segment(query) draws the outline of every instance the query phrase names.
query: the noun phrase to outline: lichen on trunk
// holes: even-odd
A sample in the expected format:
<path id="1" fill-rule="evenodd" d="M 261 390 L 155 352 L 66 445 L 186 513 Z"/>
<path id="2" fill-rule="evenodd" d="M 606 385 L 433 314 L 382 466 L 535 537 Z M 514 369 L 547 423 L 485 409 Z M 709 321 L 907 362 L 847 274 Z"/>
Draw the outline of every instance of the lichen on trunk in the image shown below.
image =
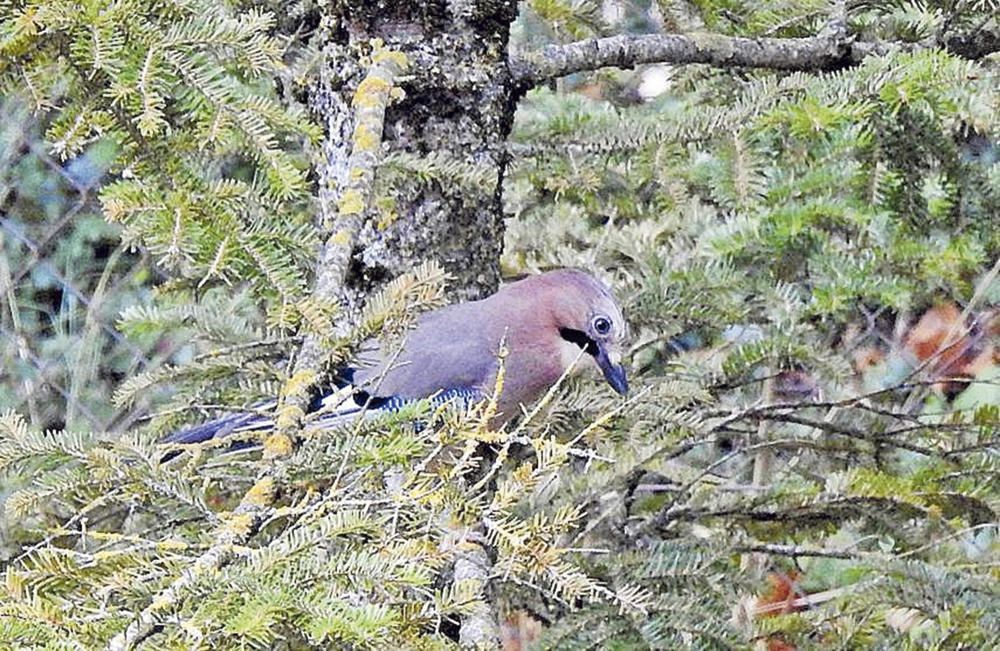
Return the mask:
<path id="1" fill-rule="evenodd" d="M 331 11 L 324 44 L 325 68 L 312 88 L 311 105 L 328 132 L 319 173 L 320 221 L 335 215 L 339 190 L 344 184 L 351 97 L 364 73 L 365 58 L 375 40 L 407 57 L 410 71 L 397 82 L 402 94 L 387 111 L 382 138 L 383 169 L 378 194 L 357 235 L 343 298 L 352 307 L 379 285 L 427 260 L 437 260 L 451 274 L 450 293 L 454 300 L 477 298 L 496 289 L 499 282 L 499 259 L 504 230 L 501 187 L 506 161 L 505 141 L 512 125 L 516 96 L 507 62 L 507 40 L 517 9 L 515 1 L 368 2 L 352 0 Z M 410 172 L 394 174 L 389 167 Z"/>

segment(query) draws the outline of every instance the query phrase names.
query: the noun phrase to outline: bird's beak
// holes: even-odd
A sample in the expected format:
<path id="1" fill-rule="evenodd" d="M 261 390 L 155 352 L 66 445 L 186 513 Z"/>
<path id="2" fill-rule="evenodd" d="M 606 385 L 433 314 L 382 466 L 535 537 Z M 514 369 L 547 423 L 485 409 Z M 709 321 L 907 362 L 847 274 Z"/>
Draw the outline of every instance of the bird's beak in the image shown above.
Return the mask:
<path id="1" fill-rule="evenodd" d="M 595 359 L 606 380 L 613 389 L 618 393 L 622 395 L 626 395 L 628 391 L 628 383 L 625 370 L 620 361 L 620 355 L 616 353 L 610 354 L 604 345 L 598 344 L 598 351 Z"/>

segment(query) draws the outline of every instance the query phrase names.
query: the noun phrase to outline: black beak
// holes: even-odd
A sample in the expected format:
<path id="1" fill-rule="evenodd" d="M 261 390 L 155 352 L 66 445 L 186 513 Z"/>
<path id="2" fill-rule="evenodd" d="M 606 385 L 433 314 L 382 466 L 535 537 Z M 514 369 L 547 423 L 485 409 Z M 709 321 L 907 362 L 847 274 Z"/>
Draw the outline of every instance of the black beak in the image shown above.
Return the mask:
<path id="1" fill-rule="evenodd" d="M 595 359 L 609 385 L 618 393 L 624 396 L 628 391 L 628 383 L 624 367 L 620 364 L 615 364 L 611 359 L 607 351 L 603 345 L 598 344 Z"/>
<path id="2" fill-rule="evenodd" d="M 628 391 L 628 384 L 624 367 L 619 363 L 613 362 L 605 346 L 588 336 L 585 332 L 575 329 L 561 328 L 559 332 L 562 338 L 576 345 L 594 357 L 606 380 L 615 391 L 622 395 L 626 395 Z"/>

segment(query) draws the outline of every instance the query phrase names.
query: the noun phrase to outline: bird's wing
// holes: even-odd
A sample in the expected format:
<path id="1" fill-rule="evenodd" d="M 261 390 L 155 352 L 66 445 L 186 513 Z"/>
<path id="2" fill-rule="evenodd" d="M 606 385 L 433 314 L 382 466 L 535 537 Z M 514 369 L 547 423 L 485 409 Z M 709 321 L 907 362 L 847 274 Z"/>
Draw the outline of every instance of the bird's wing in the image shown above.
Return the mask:
<path id="1" fill-rule="evenodd" d="M 492 325 L 482 323 L 481 310 L 472 309 L 477 303 L 450 306 L 424 315 L 419 319 L 416 327 L 406 335 L 401 346 L 395 349 L 381 348 L 378 363 L 354 368 L 353 384 L 373 396 L 387 398 L 417 399 L 429 397 L 443 391 L 488 391 L 497 367 L 497 353 L 501 337 L 492 335 Z"/>
<path id="2" fill-rule="evenodd" d="M 256 412 L 236 413 L 174 432 L 161 439 L 160 443 L 171 444 L 188 444 L 201 443 L 217 437 L 222 438 L 236 433 L 262 430 L 272 426 L 273 419 Z M 259 406 L 261 411 L 274 407 L 274 402 Z"/>
<path id="3" fill-rule="evenodd" d="M 488 391 L 497 365 L 496 351 L 500 340 L 492 341 L 489 328 L 478 322 L 476 311 L 464 304 L 444 308 L 424 315 L 396 351 L 388 351 L 374 340 L 363 343 L 353 365 L 340 370 L 339 377 L 346 385 L 329 394 L 318 396 L 309 407 L 309 412 L 323 412 L 306 426 L 313 428 L 331 428 L 354 420 L 362 413 L 368 418 L 395 411 L 417 400 L 430 398 L 434 407 L 449 401 L 457 401 L 466 404 L 479 400 Z M 175 432 L 163 439 L 162 443 L 183 444 L 198 443 L 239 433 L 261 431 L 273 427 L 274 420 L 266 413 L 276 405 L 272 402 L 256 405 L 254 413 L 237 413 Z M 335 395 L 335 404 L 329 403 Z"/>

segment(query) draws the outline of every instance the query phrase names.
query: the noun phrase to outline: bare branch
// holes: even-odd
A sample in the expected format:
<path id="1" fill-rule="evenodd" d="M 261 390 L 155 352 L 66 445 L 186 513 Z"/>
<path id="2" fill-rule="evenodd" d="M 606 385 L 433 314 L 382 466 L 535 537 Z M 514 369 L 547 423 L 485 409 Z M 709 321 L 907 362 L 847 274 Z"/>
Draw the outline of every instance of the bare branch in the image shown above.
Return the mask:
<path id="1" fill-rule="evenodd" d="M 887 42 L 857 42 L 836 19 L 830 28 L 813 37 L 799 38 L 747 38 L 708 33 L 621 35 L 560 45 L 550 45 L 537 52 L 511 57 L 510 65 L 514 82 L 524 90 L 566 75 L 609 67 L 629 68 L 650 63 L 683 64 L 707 64 L 723 68 L 737 67 L 814 72 L 839 69 L 856 65 L 869 56 L 885 54 L 893 50 L 929 47 L 934 45 Z M 960 57 L 978 59 L 1000 50 L 1000 35 L 990 31 L 981 30 L 970 34 L 952 34 L 942 39 L 940 46 Z"/>
<path id="2" fill-rule="evenodd" d="M 486 596 L 490 589 L 490 575 L 493 565 L 485 548 L 486 540 L 478 540 L 482 536 L 470 535 L 462 546 L 454 565 L 453 585 L 457 586 L 463 584 L 474 586 L 474 592 L 483 597 L 468 615 L 463 618 L 460 629 L 460 645 L 464 648 L 486 649 L 495 648 L 500 637 L 494 601 Z"/>
<path id="3" fill-rule="evenodd" d="M 719 67 L 741 67 L 812 71 L 842 68 L 851 64 L 849 39 L 823 36 L 806 38 L 744 38 L 705 33 L 695 34 L 664 34 L 622 35 L 561 45 L 551 45 L 523 58 L 513 58 L 510 63 L 515 81 L 523 87 L 528 88 L 562 76 L 609 66 L 628 68 L 647 63 L 689 64 L 694 63 L 710 64 Z"/>
<path id="4" fill-rule="evenodd" d="M 908 450 L 926 456 L 944 458 L 944 452 L 890 438 L 894 432 L 889 432 L 881 435 L 845 425 L 803 417 L 796 414 L 782 413 L 764 413 L 756 412 L 746 415 L 750 419 L 778 421 L 812 427 L 828 433 L 840 435 L 859 440 L 867 441 L 873 444 L 890 446 Z M 951 460 L 959 466 L 958 460 Z"/>
<path id="5" fill-rule="evenodd" d="M 912 503 L 886 497 L 852 496 L 842 496 L 783 509 L 772 509 L 763 505 L 760 497 L 738 505 L 716 509 L 693 506 L 685 506 L 663 509 L 653 520 L 654 529 L 664 530 L 674 520 L 684 521 L 703 520 L 710 518 L 729 518 L 740 521 L 763 522 L 794 522 L 796 526 L 812 526 L 836 522 L 855 517 L 862 513 L 867 513 L 873 516 L 884 517 L 894 513 L 906 518 L 925 516 L 927 510 Z"/>
<path id="6" fill-rule="evenodd" d="M 847 550 L 819 549 L 780 544 L 759 543 L 755 544 L 736 545 L 736 550 L 742 552 L 758 553 L 762 554 L 783 556 L 795 558 L 802 557 L 812 557 L 846 559 L 858 559 L 868 554 L 864 552 L 852 552 Z"/>

